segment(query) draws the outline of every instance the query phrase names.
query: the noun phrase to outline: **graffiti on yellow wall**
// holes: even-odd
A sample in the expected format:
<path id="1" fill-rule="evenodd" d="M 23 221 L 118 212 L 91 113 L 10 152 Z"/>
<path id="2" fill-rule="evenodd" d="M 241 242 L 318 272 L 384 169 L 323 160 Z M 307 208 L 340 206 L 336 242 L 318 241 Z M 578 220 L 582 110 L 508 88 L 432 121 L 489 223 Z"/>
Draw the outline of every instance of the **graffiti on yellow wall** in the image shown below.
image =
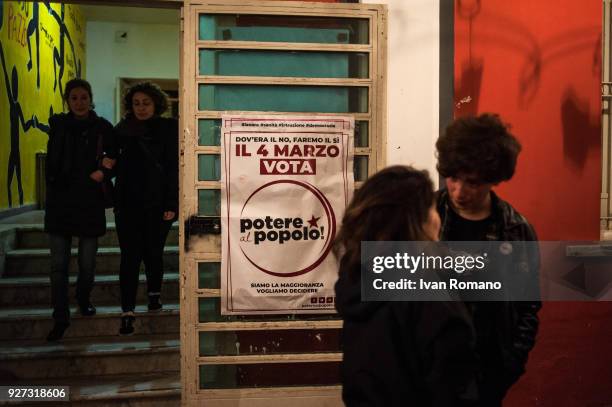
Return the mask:
<path id="1" fill-rule="evenodd" d="M 0 210 L 35 203 L 36 171 L 35 156 L 46 149 L 49 116 L 55 112 L 63 111 L 62 94 L 66 81 L 76 77 L 84 77 L 85 45 L 85 21 L 78 6 L 70 4 L 59 4 L 47 2 L 9 1 L 0 0 L 0 58 L 1 62 L 0 83 Z"/>

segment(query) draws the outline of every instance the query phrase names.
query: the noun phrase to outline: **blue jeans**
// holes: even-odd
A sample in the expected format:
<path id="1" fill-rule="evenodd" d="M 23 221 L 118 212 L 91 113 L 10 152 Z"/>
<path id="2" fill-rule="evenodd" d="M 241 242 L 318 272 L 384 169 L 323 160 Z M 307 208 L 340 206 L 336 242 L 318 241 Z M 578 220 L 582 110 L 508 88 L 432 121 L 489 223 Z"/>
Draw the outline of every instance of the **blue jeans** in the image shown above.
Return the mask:
<path id="1" fill-rule="evenodd" d="M 56 323 L 69 323 L 70 317 L 68 293 L 69 281 L 69 266 L 71 254 L 71 244 L 72 236 L 68 235 L 49 234 L 49 243 L 51 255 L 51 271 L 50 276 L 52 305 L 54 310 L 53 317 Z M 78 262 L 79 270 L 77 279 L 76 294 L 77 304 L 86 305 L 89 303 L 90 294 L 93 287 L 95 271 L 95 261 L 98 245 L 97 237 L 80 237 L 78 249 Z"/>

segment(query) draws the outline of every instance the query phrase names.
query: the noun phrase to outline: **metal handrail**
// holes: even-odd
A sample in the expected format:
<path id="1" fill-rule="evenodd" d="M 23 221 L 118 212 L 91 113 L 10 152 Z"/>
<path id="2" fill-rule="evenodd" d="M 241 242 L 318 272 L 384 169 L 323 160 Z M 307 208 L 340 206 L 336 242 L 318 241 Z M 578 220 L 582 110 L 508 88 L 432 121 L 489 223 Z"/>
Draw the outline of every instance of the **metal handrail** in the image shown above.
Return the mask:
<path id="1" fill-rule="evenodd" d="M 600 216 L 600 223 L 601 237 L 608 236 L 612 228 L 612 202 L 611 198 L 612 190 L 612 118 L 611 110 L 612 106 L 612 54 L 611 50 L 612 24 L 612 0 L 603 0 L 602 64 L 601 92 L 602 104 L 602 178 Z"/>

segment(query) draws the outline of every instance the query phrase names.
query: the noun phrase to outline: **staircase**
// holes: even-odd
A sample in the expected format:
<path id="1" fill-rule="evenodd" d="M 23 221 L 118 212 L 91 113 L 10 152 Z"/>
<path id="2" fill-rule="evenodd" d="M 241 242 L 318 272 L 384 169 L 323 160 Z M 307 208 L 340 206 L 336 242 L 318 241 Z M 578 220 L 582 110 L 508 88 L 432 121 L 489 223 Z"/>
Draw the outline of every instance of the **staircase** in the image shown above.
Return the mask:
<path id="1" fill-rule="evenodd" d="M 143 406 L 167 407 L 180 405 L 180 355 L 179 320 L 178 231 L 175 225 L 169 235 L 164 255 L 165 273 L 162 292 L 163 310 L 157 313 L 147 313 L 146 283 L 141 270 L 136 312 L 135 335 L 126 337 L 118 336 L 120 316 L 118 275 L 120 254 L 114 224 L 109 224 L 107 234 L 99 240 L 99 249 L 96 261 L 96 281 L 92 294 L 92 302 L 98 310 L 94 317 L 82 317 L 76 311 L 74 292 L 76 276 L 76 246 L 73 247 L 69 295 L 73 306 L 71 325 L 66 332 L 63 340 L 56 343 L 47 343 L 45 338 L 53 325 L 50 306 L 49 255 L 47 237 L 40 224 L 19 224 L 7 225 L 6 221 L 0 227 L 0 385 L 70 385 L 70 402 L 7 403 L 0 401 L 0 405 L 64 405 L 93 407 L 104 406 L 138 407 Z"/>

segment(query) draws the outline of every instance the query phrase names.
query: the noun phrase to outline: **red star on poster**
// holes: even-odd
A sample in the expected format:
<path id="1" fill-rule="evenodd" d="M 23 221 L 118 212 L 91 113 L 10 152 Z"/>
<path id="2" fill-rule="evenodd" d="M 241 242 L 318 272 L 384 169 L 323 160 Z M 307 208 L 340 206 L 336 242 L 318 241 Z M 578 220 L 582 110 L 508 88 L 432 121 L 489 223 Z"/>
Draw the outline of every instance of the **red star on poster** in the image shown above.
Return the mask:
<path id="1" fill-rule="evenodd" d="M 317 217 L 315 218 L 313 214 L 311 218 L 311 219 L 307 221 L 311 227 L 317 227 L 318 229 L 318 222 L 320 218 L 321 217 Z"/>

